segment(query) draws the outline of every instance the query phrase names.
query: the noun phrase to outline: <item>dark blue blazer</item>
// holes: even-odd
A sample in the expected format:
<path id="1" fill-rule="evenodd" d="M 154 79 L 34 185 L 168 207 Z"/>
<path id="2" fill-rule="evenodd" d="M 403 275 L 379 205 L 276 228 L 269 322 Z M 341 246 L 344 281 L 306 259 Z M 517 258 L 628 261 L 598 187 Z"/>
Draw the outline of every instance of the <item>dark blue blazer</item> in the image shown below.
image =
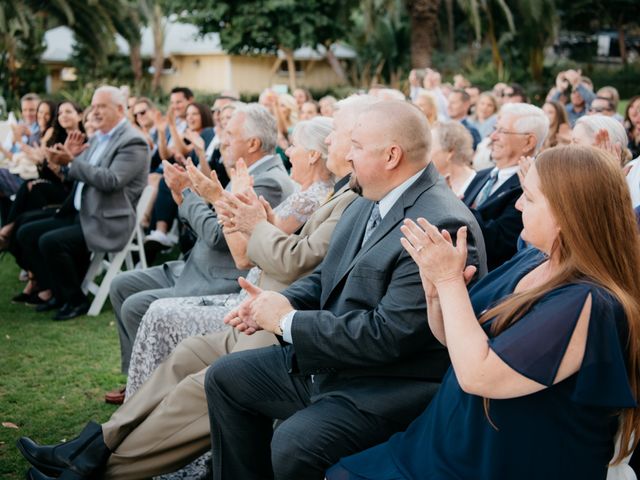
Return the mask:
<path id="1" fill-rule="evenodd" d="M 465 192 L 463 202 L 471 209 L 479 224 L 483 234 L 487 251 L 487 264 L 489 270 L 493 270 L 511 258 L 517 252 L 517 240 L 523 228 L 521 213 L 515 207 L 515 203 L 523 192 L 517 175 L 513 175 L 492 194 L 482 205 L 475 209 L 471 207 L 479 193 L 489 179 L 492 168 L 480 170 Z"/>

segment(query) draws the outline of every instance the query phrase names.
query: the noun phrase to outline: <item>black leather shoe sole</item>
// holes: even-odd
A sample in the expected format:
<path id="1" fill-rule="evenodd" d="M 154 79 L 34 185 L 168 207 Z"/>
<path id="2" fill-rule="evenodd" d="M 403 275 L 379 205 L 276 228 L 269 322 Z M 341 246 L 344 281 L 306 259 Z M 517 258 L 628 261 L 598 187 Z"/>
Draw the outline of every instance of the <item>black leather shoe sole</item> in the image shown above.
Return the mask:
<path id="1" fill-rule="evenodd" d="M 45 474 L 57 477 L 61 475 L 64 469 L 57 466 L 44 463 L 31 455 L 30 449 L 38 446 L 28 438 L 23 437 L 17 440 L 16 444 L 18 449 L 29 463 Z M 41 478 L 37 476 L 29 476 L 30 472 L 29 471 L 26 478 Z"/>

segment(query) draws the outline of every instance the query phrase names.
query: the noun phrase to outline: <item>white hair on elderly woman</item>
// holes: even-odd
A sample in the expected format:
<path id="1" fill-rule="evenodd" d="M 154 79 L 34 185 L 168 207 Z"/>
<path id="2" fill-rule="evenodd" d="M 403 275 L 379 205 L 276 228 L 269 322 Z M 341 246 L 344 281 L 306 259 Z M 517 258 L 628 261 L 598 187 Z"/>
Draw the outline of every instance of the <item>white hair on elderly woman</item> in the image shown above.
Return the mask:
<path id="1" fill-rule="evenodd" d="M 315 117 L 315 118 L 297 123 L 292 134 L 293 142 L 307 150 L 318 152 L 321 156 L 322 160 L 326 161 L 328 153 L 328 146 L 324 141 L 331 132 L 333 128 L 333 119 L 326 117 Z"/>
<path id="2" fill-rule="evenodd" d="M 632 155 L 627 146 L 628 139 L 626 131 L 623 125 L 617 119 L 603 115 L 589 115 L 581 117 L 577 120 L 574 129 L 582 127 L 585 133 L 590 137 L 593 145 L 597 133 L 601 130 L 607 131 L 610 140 L 613 145 L 619 144 L 621 150 L 621 160 L 622 165 L 631 159 Z"/>

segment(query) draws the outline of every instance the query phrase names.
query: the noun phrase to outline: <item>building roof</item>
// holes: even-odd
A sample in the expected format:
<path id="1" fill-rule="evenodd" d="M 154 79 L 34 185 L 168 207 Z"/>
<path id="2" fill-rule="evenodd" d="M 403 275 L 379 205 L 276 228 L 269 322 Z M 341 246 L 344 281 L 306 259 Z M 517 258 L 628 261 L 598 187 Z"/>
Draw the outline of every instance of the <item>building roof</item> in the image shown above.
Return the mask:
<path id="1" fill-rule="evenodd" d="M 215 33 L 211 33 L 201 36 L 197 26 L 190 24 L 182 23 L 169 19 L 165 28 L 164 51 L 165 57 L 176 55 L 201 55 L 226 54 L 221 45 L 219 35 Z M 46 49 L 41 60 L 49 63 L 69 61 L 73 50 L 74 37 L 73 33 L 68 27 L 62 26 L 46 31 L 45 36 Z M 316 49 L 309 47 L 298 48 L 294 53 L 294 58 L 298 60 L 319 60 L 326 57 L 326 48 L 319 44 Z M 141 53 L 143 57 L 148 58 L 153 56 L 153 34 L 150 28 L 145 26 L 142 31 Z M 338 58 L 353 58 L 357 55 L 354 50 L 343 44 L 335 43 L 330 48 Z M 116 35 L 115 39 L 118 50 L 122 55 L 129 55 L 129 45 L 120 35 Z M 284 54 L 279 51 L 278 56 L 284 59 Z"/>

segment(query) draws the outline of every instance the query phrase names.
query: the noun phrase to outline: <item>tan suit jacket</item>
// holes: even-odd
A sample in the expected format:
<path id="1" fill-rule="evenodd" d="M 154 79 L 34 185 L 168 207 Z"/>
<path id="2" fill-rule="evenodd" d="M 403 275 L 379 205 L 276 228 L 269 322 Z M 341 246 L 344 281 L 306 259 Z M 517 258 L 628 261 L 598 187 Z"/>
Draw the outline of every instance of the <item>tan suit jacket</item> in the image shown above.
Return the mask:
<path id="1" fill-rule="evenodd" d="M 316 266 L 322 261 L 327 251 L 330 239 L 335 227 L 343 212 L 357 196 L 346 184 L 339 190 L 312 215 L 302 228 L 298 234 L 287 234 L 265 220 L 257 225 L 249 240 L 247 250 L 250 260 L 260 267 L 263 271 L 260 281 L 261 288 L 269 290 L 280 291 L 296 280 L 311 273 Z"/>

